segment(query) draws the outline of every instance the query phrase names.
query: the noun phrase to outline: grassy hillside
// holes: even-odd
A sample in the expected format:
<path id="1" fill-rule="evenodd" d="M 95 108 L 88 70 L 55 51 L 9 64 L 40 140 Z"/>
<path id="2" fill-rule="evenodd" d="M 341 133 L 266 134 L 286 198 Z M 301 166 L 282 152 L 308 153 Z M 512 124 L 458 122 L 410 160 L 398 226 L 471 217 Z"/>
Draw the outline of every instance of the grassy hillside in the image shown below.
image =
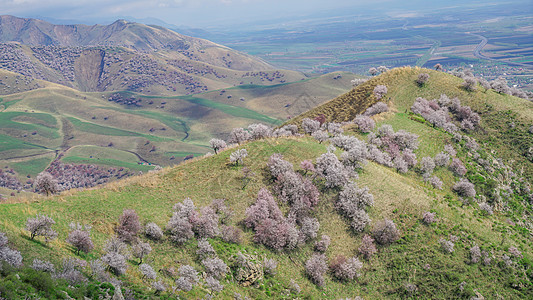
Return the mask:
<path id="1" fill-rule="evenodd" d="M 189 96 L 154 96 L 129 91 L 97 93 L 81 92 L 61 85 L 39 80 L 34 83 L 38 88 L 16 92 L 18 86 L 10 85 L 10 94 L 0 97 L 0 135 L 0 164 L 15 169 L 20 180 L 26 180 L 26 175 L 34 176 L 45 168 L 55 158 L 62 154 L 61 159 L 67 163 L 87 163 L 127 168 L 135 171 L 151 169 L 152 167 L 137 164 L 143 162 L 165 166 L 176 164 L 189 155 L 199 156 L 209 151 L 208 142 L 212 137 L 226 138 L 233 127 L 245 127 L 258 122 L 274 126 L 281 124 L 290 110 L 296 114 L 303 112 L 311 105 L 325 101 L 350 88 L 349 74 L 345 74 L 344 78 L 334 80 L 335 74 L 330 74 L 320 77 L 279 85 L 269 86 L 257 85 L 227 89 L 227 94 L 234 93 L 233 99 L 210 96 L 221 91 Z M 294 101 L 298 94 L 306 93 L 310 86 L 315 86 L 314 90 L 325 89 L 311 104 L 285 107 L 285 102 Z M 20 82 L 20 87 L 27 78 L 8 71 L 0 71 L 3 82 Z M 246 101 L 239 101 L 241 91 L 246 94 Z M 276 104 L 265 100 L 271 97 Z M 75 153 L 76 149 L 85 149 L 80 153 Z"/>
<path id="2" fill-rule="evenodd" d="M 302 297 L 336 299 L 340 297 L 362 296 L 366 299 L 395 298 L 470 298 L 478 293 L 486 297 L 523 298 L 532 292 L 530 268 L 531 250 L 531 236 L 524 227 L 510 224 L 506 214 L 484 215 L 474 206 L 464 206 L 450 190 L 454 180 L 450 172 L 444 169 L 439 171 L 446 185 L 442 191 L 431 188 L 414 171 L 402 176 L 393 170 L 370 162 L 360 174 L 357 184 L 362 187 L 366 186 L 374 196 L 374 206 L 369 212 L 373 224 L 386 217 L 395 221 L 401 231 L 401 239 L 389 247 L 378 246 L 379 252 L 369 261 L 364 261 L 362 276 L 357 281 L 348 283 L 340 282 L 327 275 L 324 288 L 319 288 L 311 283 L 304 273 L 305 262 L 313 252 L 311 243 L 296 251 L 276 252 L 252 242 L 253 233 L 246 229 L 243 243 L 239 245 L 229 244 L 217 239 L 209 239 L 219 256 L 229 264 L 232 256 L 239 251 L 274 259 L 279 263 L 277 275 L 265 278 L 257 287 L 243 287 L 236 283 L 230 273 L 222 282 L 226 287 L 216 298 L 231 298 L 235 292 L 257 299 Z M 259 188 L 272 185 L 265 168 L 269 155 L 280 152 L 299 169 L 298 164 L 305 159 L 313 160 L 325 151 L 326 145 L 319 144 L 310 138 L 278 138 L 248 143 L 242 146 L 250 153 L 244 162 L 256 175 L 243 190 L 241 168 L 229 165 L 229 155 L 236 149 L 229 149 L 215 156 L 200 159 L 169 169 L 112 183 L 100 189 L 77 192 L 67 192 L 51 198 L 36 197 L 16 200 L 0 205 L 1 215 L 0 230 L 7 232 L 14 248 L 24 253 L 26 264 L 37 256 L 57 263 L 64 257 L 75 256 L 71 247 L 64 242 L 70 221 L 93 225 L 92 237 L 97 249 L 89 254 L 81 254 L 79 258 L 89 261 L 103 254 L 103 244 L 113 233 L 119 216 L 125 208 L 135 209 L 143 223 L 153 221 L 163 228 L 171 216 L 172 206 L 189 196 L 197 207 L 207 206 L 213 199 L 223 198 L 234 213 L 229 223 L 241 227 L 245 209 L 254 202 Z M 320 182 L 321 201 L 313 214 L 321 223 L 319 234 L 327 234 L 333 239 L 326 254 L 330 260 L 339 254 L 350 256 L 356 254 L 363 235 L 352 232 L 346 219 L 340 216 L 334 207 L 338 191 L 326 189 Z M 162 242 L 151 242 L 153 250 L 147 260 L 157 271 L 189 264 L 202 271 L 196 253 L 196 239 L 177 247 L 165 238 Z M 33 216 L 38 212 L 49 214 L 57 223 L 54 227 L 59 233 L 59 238 L 47 245 L 39 241 L 30 241 L 24 227 L 26 218 Z M 154 295 L 148 288 L 149 282 L 141 276 L 136 262 L 131 259 L 127 273 L 119 278 L 129 287 L 145 295 Z M 475 244 L 493 253 L 493 264 L 469 264 L 469 249 Z M 519 248 L 525 258 L 514 261 L 512 267 L 507 267 L 499 260 L 511 245 Z M 454 235 L 458 238 L 453 254 L 443 253 L 438 240 Z M 438 222 L 430 226 L 422 224 L 421 217 L 425 211 L 436 212 Z M 204 296 L 207 291 L 204 287 L 196 287 L 190 292 L 177 292 L 181 296 L 187 298 Z M 299 295 L 287 291 L 293 279 L 303 288 Z M 160 271 L 157 276 L 171 286 L 174 280 Z M 421 136 L 423 146 L 431 141 L 432 136 Z M 409 293 L 408 284 L 416 285 L 416 291 Z M 458 156 L 465 160 L 466 152 L 460 152 Z M 421 147 L 420 156 L 428 149 Z"/>
<path id="3" fill-rule="evenodd" d="M 302 118 L 313 118 L 323 114 L 329 122 L 339 122 L 352 121 L 356 115 L 363 113 L 367 108 L 378 101 L 372 93 L 375 86 L 380 85 L 387 86 L 388 91 L 383 100 L 388 104 L 392 112 L 379 117 L 379 121 L 411 129 L 418 126 L 421 131 L 413 131 L 418 134 L 428 134 L 433 131 L 424 126 L 420 126 L 411 122 L 410 109 L 417 97 L 422 97 L 429 100 L 437 99 L 444 93 L 450 98 L 457 97 L 463 105 L 470 106 L 475 112 L 479 113 L 482 119 L 480 127 L 471 135 L 497 152 L 499 157 L 512 161 L 516 161 L 520 167 L 524 167 L 525 176 L 531 180 L 533 179 L 533 161 L 529 150 L 533 145 L 533 139 L 528 131 L 533 121 L 533 102 L 489 90 L 485 91 L 480 85 L 476 91 L 468 91 L 461 87 L 463 80 L 449 74 L 428 69 L 405 67 L 394 69 L 375 77 L 346 93 L 292 119 L 287 123 L 300 125 Z M 428 73 L 430 77 L 426 84 L 421 87 L 415 82 L 419 73 Z"/>

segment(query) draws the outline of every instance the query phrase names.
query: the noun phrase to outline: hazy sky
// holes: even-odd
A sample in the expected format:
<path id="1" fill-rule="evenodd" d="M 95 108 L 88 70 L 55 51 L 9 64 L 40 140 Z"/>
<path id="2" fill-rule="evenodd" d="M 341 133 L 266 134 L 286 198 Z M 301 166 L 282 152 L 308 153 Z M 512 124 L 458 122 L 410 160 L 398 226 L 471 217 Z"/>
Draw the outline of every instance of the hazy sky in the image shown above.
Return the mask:
<path id="1" fill-rule="evenodd" d="M 0 14 L 9 14 L 22 17 L 35 17 L 39 16 L 56 19 L 73 20 L 84 23 L 109 22 L 120 17 L 149 18 L 156 18 L 171 24 L 182 26 L 201 27 L 238 23 L 241 21 L 262 20 L 294 15 L 313 14 L 319 13 L 324 10 L 337 10 L 341 11 L 346 8 L 369 7 L 375 9 L 399 9 L 412 10 L 423 6 L 442 7 L 472 3 L 497 2 L 506 2 L 499 0 L 486 1 L 474 0 L 447 0 L 443 1 L 399 0 L 374 0 L 370 1 L 354 0 L 116 0 L 112 1 L 96 0 L 0 0 Z M 529 0 L 530 4 L 533 0 Z"/>

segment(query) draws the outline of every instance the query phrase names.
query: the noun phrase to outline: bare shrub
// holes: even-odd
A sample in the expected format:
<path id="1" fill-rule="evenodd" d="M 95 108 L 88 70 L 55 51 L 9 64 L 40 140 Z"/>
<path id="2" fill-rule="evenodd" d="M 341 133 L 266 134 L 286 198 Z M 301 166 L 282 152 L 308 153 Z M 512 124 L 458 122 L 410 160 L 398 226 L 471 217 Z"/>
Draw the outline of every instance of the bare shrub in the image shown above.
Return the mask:
<path id="1" fill-rule="evenodd" d="M 358 251 L 365 259 L 370 260 L 371 258 L 377 251 L 376 247 L 374 243 L 374 239 L 369 235 L 365 234 L 362 239 L 361 245 L 358 249 Z"/>
<path id="2" fill-rule="evenodd" d="M 353 280 L 361 275 L 360 271 L 363 265 L 364 264 L 354 257 L 347 259 L 343 256 L 338 256 L 331 262 L 330 267 L 331 271 L 334 277 L 342 281 L 346 281 Z"/>
<path id="3" fill-rule="evenodd" d="M 429 225 L 435 222 L 436 222 L 435 216 L 436 218 L 436 213 L 426 212 L 425 212 L 422 219 L 425 224 Z"/>
<path id="4" fill-rule="evenodd" d="M 149 243 L 141 242 L 143 241 L 138 241 L 137 243 L 133 245 L 133 256 L 140 259 L 139 264 L 142 264 L 143 258 L 151 253 L 152 249 Z"/>
<path id="5" fill-rule="evenodd" d="M 305 133 L 307 134 L 311 134 L 320 129 L 320 125 L 321 125 L 319 121 L 313 120 L 308 118 L 304 118 L 302 121 L 302 127 Z"/>
<path id="6" fill-rule="evenodd" d="M 237 165 L 242 164 L 240 165 L 244 164 L 244 158 L 248 156 L 248 153 L 246 149 L 238 149 L 230 154 L 230 162 L 233 164 Z"/>
<path id="7" fill-rule="evenodd" d="M 461 177 L 465 175 L 467 171 L 467 170 L 463 163 L 457 158 L 453 158 L 449 168 L 455 175 Z"/>
<path id="8" fill-rule="evenodd" d="M 272 177 L 276 178 L 281 175 L 287 172 L 292 171 L 293 171 L 293 164 L 283 159 L 283 155 L 278 153 L 274 153 L 276 154 L 271 155 L 267 164 L 267 168 L 268 168 Z"/>
<path id="9" fill-rule="evenodd" d="M 37 214 L 35 218 L 28 218 L 26 224 L 26 230 L 30 232 L 30 239 L 32 240 L 38 236 L 44 236 L 47 242 L 56 238 L 58 233 L 52 229 L 52 225 L 56 222 L 51 218 L 46 215 L 41 214 Z"/>
<path id="10" fill-rule="evenodd" d="M 48 197 L 50 194 L 54 194 L 60 191 L 60 189 L 57 181 L 50 173 L 46 172 L 42 172 L 37 175 L 37 176 L 34 182 L 35 190 L 38 192 L 45 193 Z"/>
<path id="11" fill-rule="evenodd" d="M 202 260 L 209 257 L 216 257 L 216 252 L 207 239 L 203 239 L 199 241 L 198 242 L 198 248 L 196 252 L 197 254 L 200 258 Z"/>
<path id="12" fill-rule="evenodd" d="M 73 222 L 70 226 L 72 231 L 69 234 L 66 241 L 73 246 L 76 250 L 76 254 L 79 255 L 79 252 L 82 251 L 85 253 L 89 253 L 94 247 L 94 245 L 90 236 L 90 232 L 91 226 L 82 226 L 79 224 L 73 224 Z"/>
<path id="13" fill-rule="evenodd" d="M 383 102 L 379 101 L 370 107 L 365 111 L 363 115 L 369 117 L 385 112 L 389 111 L 389 108 L 387 104 Z M 380 87 L 384 87 L 384 89 L 380 88 L 379 90 L 378 88 L 379 86 L 378 86 L 374 89 L 377 100 L 378 99 L 382 99 L 380 98 L 384 95 L 381 94 L 384 90 L 386 94 L 386 89 L 385 85 Z M 378 90 L 376 95 L 376 90 L 377 88 Z"/>
<path id="14" fill-rule="evenodd" d="M 214 138 L 210 140 L 209 143 L 211 147 L 215 152 L 215 154 L 219 153 L 217 152 L 227 147 L 226 141 L 219 139 Z"/>
<path id="15" fill-rule="evenodd" d="M 269 259 L 265 258 L 263 262 L 263 269 L 265 274 L 268 275 L 274 276 L 277 272 L 277 268 L 278 264 L 275 259 Z"/>
<path id="16" fill-rule="evenodd" d="M 328 268 L 325 255 L 323 254 L 313 254 L 310 259 L 306 261 L 305 267 L 306 273 L 313 283 L 319 286 L 324 286 L 324 275 Z"/>
<path id="17" fill-rule="evenodd" d="M 116 231 L 118 236 L 124 241 L 129 243 L 135 240 L 139 231 L 140 231 L 142 227 L 140 223 L 139 218 L 135 210 L 129 209 L 125 209 L 119 219 L 119 224 Z"/>
<path id="18" fill-rule="evenodd" d="M 322 235 L 320 241 L 317 241 L 315 244 L 315 250 L 322 253 L 326 252 L 331 242 L 331 240 L 329 236 L 327 235 Z"/>
<path id="19" fill-rule="evenodd" d="M 152 280 L 155 280 L 157 276 L 157 275 L 153 268 L 149 265 L 144 263 L 139 265 L 139 269 L 141 273 L 142 275 L 143 273 L 143 278 L 148 278 Z"/>
<path id="20" fill-rule="evenodd" d="M 394 242 L 400 238 L 400 234 L 394 222 L 388 219 L 384 219 L 376 224 L 372 230 L 372 234 L 375 240 L 380 244 L 384 245 L 388 245 Z"/>
<path id="21" fill-rule="evenodd" d="M 474 185 L 471 183 L 466 179 L 462 179 L 456 183 L 453 187 L 453 190 L 458 194 L 463 197 L 466 197 L 471 198 L 475 197 L 476 193 Z"/>
<path id="22" fill-rule="evenodd" d="M 361 115 L 357 115 L 354 121 L 360 131 L 364 133 L 368 133 L 374 130 L 375 126 L 375 121 L 368 116 Z"/>
<path id="23" fill-rule="evenodd" d="M 150 222 L 146 224 L 145 229 L 145 235 L 150 239 L 157 241 L 157 240 L 161 240 L 163 237 L 163 232 L 161 228 L 155 223 L 154 222 Z"/>
<path id="24" fill-rule="evenodd" d="M 242 241 L 242 230 L 239 228 L 233 226 L 223 225 L 222 225 L 220 229 L 221 233 L 221 239 L 226 242 L 231 243 L 240 244 Z"/>
<path id="25" fill-rule="evenodd" d="M 220 279 L 227 273 L 229 269 L 225 263 L 219 258 L 206 258 L 201 261 L 201 262 L 205 269 L 207 274 L 215 278 Z"/>
<path id="26" fill-rule="evenodd" d="M 426 73 L 420 73 L 418 76 L 416 81 L 419 86 L 423 86 L 428 80 L 430 76 Z"/>
<path id="27" fill-rule="evenodd" d="M 34 259 L 32 264 L 31 268 L 37 271 L 47 272 L 52 274 L 55 273 L 55 268 L 54 264 L 49 261 L 45 261 L 38 259 Z M 1 254 L 0 256 L 1 258 Z"/>
<path id="28" fill-rule="evenodd" d="M 449 253 L 453 253 L 454 251 L 454 243 L 445 239 L 441 238 L 439 241 L 444 252 Z"/>

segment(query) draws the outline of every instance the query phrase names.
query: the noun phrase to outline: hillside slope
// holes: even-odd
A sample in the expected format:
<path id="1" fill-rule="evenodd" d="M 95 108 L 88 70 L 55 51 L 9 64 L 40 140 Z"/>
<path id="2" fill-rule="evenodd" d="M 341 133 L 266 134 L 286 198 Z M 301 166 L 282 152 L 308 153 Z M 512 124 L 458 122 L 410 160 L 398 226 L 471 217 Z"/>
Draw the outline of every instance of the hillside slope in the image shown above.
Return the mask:
<path id="1" fill-rule="evenodd" d="M 18 179 L 25 182 L 27 174 L 33 177 L 46 168 L 56 157 L 66 162 L 122 167 L 134 170 L 148 170 L 152 167 L 136 164 L 144 162 L 164 166 L 177 164 L 189 155 L 199 156 L 209 151 L 208 142 L 212 137 L 227 138 L 233 127 L 245 127 L 253 123 L 262 123 L 275 126 L 282 123 L 288 112 L 297 114 L 316 104 L 326 101 L 350 88 L 349 75 L 342 79 L 332 80 L 337 74 L 330 74 L 302 81 L 272 86 L 257 85 L 253 87 L 228 89 L 223 97 L 213 97 L 209 95 L 219 95 L 220 91 L 188 96 L 155 96 L 131 92 L 115 92 L 93 93 L 82 92 L 60 85 L 24 76 L 0 69 L 0 94 L 5 91 L 6 95 L 0 95 L 0 132 L 3 141 L 0 145 L 0 164 L 15 169 Z M 294 100 L 298 94 L 304 93 L 310 86 L 316 89 L 324 87 L 323 91 L 309 103 L 286 108 L 286 103 Z M 267 91 L 276 103 L 265 101 L 265 95 L 260 91 Z M 241 102 L 241 90 L 247 98 Z M 229 94 L 233 94 L 232 99 L 227 98 Z"/>
<path id="2" fill-rule="evenodd" d="M 208 294 L 221 299 L 234 297 L 235 293 L 257 299 L 284 298 L 319 298 L 334 299 L 359 296 L 365 299 L 381 299 L 388 298 L 459 299 L 484 298 L 524 299 L 533 293 L 532 258 L 532 214 L 530 181 L 514 164 L 500 163 L 501 151 L 512 152 L 515 146 L 494 142 L 495 136 L 489 129 L 485 133 L 493 142 L 480 142 L 477 149 L 471 140 L 478 132 L 463 132 L 463 141 L 456 142 L 451 134 L 431 126 L 401 109 L 411 100 L 398 97 L 406 90 L 417 91 L 409 85 L 420 69 L 392 70 L 369 82 L 394 78 L 389 84 L 392 111 L 373 117 L 378 125 L 391 124 L 393 130 L 405 136 L 401 129 L 418 135 L 418 147 L 413 147 L 417 158 L 434 157 L 448 147 L 450 155 L 463 162 L 466 174 L 458 175 L 447 165 L 434 167 L 434 173 L 442 182 L 441 190 L 423 179 L 424 163 L 418 164 L 404 173 L 370 160 L 352 181 L 373 195 L 373 205 L 365 209 L 370 219 L 361 232 L 353 230 L 350 219 L 339 212 L 339 192 L 347 187 L 327 187 L 328 177 L 322 178 L 323 158 L 331 143 L 339 144 L 350 136 L 371 144 L 370 134 L 362 134 L 351 124 L 344 125 L 344 135 L 321 143 L 308 136 L 297 136 L 261 139 L 223 150 L 216 155 L 196 159 L 172 168 L 112 183 L 99 189 L 64 192 L 56 196 L 12 199 L 0 205 L 0 231 L 7 233 L 10 247 L 22 252 L 26 267 L 36 258 L 49 260 L 58 266 L 65 257 L 76 257 L 88 262 L 105 255 L 104 244 L 116 231 L 118 220 L 124 209 L 135 209 L 143 225 L 152 221 L 164 229 L 173 214 L 173 206 L 189 197 L 201 213 L 190 220 L 209 215 L 209 211 L 200 208 L 209 205 L 213 199 L 223 199 L 232 212 L 223 223 L 244 230 L 242 243 L 225 242 L 220 235 L 208 238 L 216 253 L 232 269 L 220 279 L 224 287 L 219 293 L 210 289 L 205 274 L 190 291 L 181 290 L 174 293 L 183 298 L 200 298 Z M 293 250 L 275 250 L 262 244 L 252 229 L 245 226 L 246 209 L 255 202 L 261 188 L 267 188 L 274 195 L 283 215 L 292 209 L 290 202 L 284 202 L 266 164 L 274 153 L 281 153 L 297 172 L 312 182 L 320 193 L 318 204 L 308 214 L 320 222 L 317 234 Z M 169 230 L 161 241 L 151 241 L 139 234 L 141 241 L 149 242 L 153 250 L 145 259 L 155 270 L 158 278 L 169 288 L 161 297 L 172 297 L 171 287 L 176 286 L 178 277 L 176 272 L 181 266 L 188 265 L 201 272 L 208 272 L 197 253 L 200 234 L 197 227 L 194 236 L 181 244 L 172 243 Z M 356 280 L 338 280 L 330 270 L 324 274 L 324 285 L 318 288 L 306 273 L 306 263 L 315 251 L 314 244 L 324 233 L 332 239 L 325 253 L 329 264 L 336 262 L 339 255 L 356 258 L 363 263 Z M 253 286 L 239 284 L 238 252 L 255 256 L 262 271 L 264 258 L 275 259 L 278 265 L 276 274 L 256 277 L 261 279 Z M 384 218 L 392 220 L 399 229 L 399 239 L 388 245 L 377 245 L 377 253 L 368 260 L 358 253 L 366 233 L 378 237 L 373 231 Z M 142 276 L 137 260 L 129 259 L 126 273 L 118 276 L 123 288 L 146 297 L 156 297 L 151 280 Z M 25 228 L 26 219 L 38 213 L 48 214 L 56 221 L 52 228 L 58 231 L 58 239 L 46 244 L 41 237 L 31 240 Z M 96 249 L 88 254 L 76 255 L 74 249 L 65 242 L 71 222 L 92 225 L 91 235 Z M 516 106 L 531 109 L 517 98 L 494 94 L 504 108 L 494 105 L 494 115 Z M 473 182 L 477 192 L 474 197 L 457 194 L 452 187 L 463 178 Z M 431 73 L 431 79 L 426 87 L 416 87 L 431 96 L 431 88 L 446 79 L 453 83 L 456 79 L 447 74 Z M 247 149 L 248 156 L 238 166 L 230 161 L 237 149 Z M 300 164 L 304 160 L 311 160 L 317 169 L 305 171 Z M 528 111 L 514 117 L 517 125 L 523 119 L 529 118 Z M 487 160 L 493 172 L 486 171 L 480 158 Z M 340 148 L 333 152 L 345 162 L 345 155 Z M 485 115 L 481 110 L 483 127 L 493 114 Z M 24 285 L 11 274 L 9 283 Z M 424 216 L 428 212 L 434 213 L 432 221 Z M 84 273 L 90 273 L 89 268 L 81 268 Z M 403 84 L 395 89 L 392 83 Z M 331 112 L 332 116 L 347 114 Z M 381 134 L 384 129 L 374 131 Z"/>

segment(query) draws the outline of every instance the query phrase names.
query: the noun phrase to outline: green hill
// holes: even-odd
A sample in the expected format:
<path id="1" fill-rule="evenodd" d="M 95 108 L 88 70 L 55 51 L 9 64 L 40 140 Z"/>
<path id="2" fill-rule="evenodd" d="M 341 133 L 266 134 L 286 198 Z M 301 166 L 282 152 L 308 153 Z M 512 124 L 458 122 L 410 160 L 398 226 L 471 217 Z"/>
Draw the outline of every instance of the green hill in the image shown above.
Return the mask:
<path id="1" fill-rule="evenodd" d="M 112 235 L 124 209 L 135 209 L 143 224 L 153 222 L 164 228 L 172 215 L 172 207 L 189 196 L 198 208 L 209 205 L 213 199 L 223 199 L 233 212 L 227 223 L 245 230 L 241 244 L 228 243 L 217 237 L 209 240 L 220 258 L 232 267 L 238 251 L 259 257 L 275 259 L 278 263 L 277 274 L 266 277 L 253 286 L 245 287 L 237 282 L 237 269 L 233 269 L 221 281 L 225 288 L 214 296 L 221 299 L 231 298 L 236 293 L 256 299 L 285 298 L 334 299 L 359 296 L 366 299 L 401 298 L 444 299 L 470 299 L 474 297 L 514 299 L 526 299 L 533 293 L 531 217 L 532 209 L 527 186 L 532 183 L 527 170 L 531 170 L 531 160 L 516 151 L 532 140 L 525 125 L 531 125 L 531 104 L 518 98 L 480 91 L 469 93 L 459 88 L 460 80 L 450 75 L 422 69 L 394 69 L 374 78 L 346 95 L 333 100 L 291 121 L 297 123 L 302 117 L 323 114 L 331 121 L 350 120 L 376 100 L 362 92 L 380 83 L 388 86 L 387 99 L 392 110 L 374 117 L 378 124 L 391 124 L 395 131 L 402 129 L 418 135 L 420 145 L 415 152 L 419 158 L 437 155 L 449 142 L 457 151 L 457 157 L 467 166 L 466 178 L 475 184 L 477 195 L 475 200 L 463 201 L 451 188 L 459 180 L 448 168 L 440 167 L 434 172 L 443 182 L 442 190 L 436 189 L 422 179 L 416 168 L 404 174 L 371 161 L 360 171 L 356 182 L 358 187 L 367 187 L 374 198 L 374 204 L 368 211 L 371 222 L 362 233 L 354 233 L 349 222 L 335 207 L 340 190 L 326 187 L 323 179 L 308 174 L 320 191 L 320 202 L 310 214 L 320 222 L 318 237 L 293 251 L 274 251 L 253 241 L 254 232 L 243 225 L 246 208 L 255 202 L 259 190 L 264 187 L 274 191 L 274 184 L 266 166 L 271 154 L 280 153 L 303 175 L 299 162 L 308 159 L 317 162 L 316 158 L 325 152 L 329 142 L 319 143 L 310 137 L 293 137 L 271 138 L 246 143 L 240 146 L 249 152 L 243 164 L 255 174 L 246 186 L 243 180 L 243 167 L 230 164 L 230 156 L 237 148 L 227 149 L 214 156 L 199 158 L 172 168 L 111 183 L 101 188 L 82 191 L 68 191 L 56 196 L 12 199 L 0 205 L 0 231 L 7 233 L 11 247 L 22 252 L 26 267 L 36 258 L 49 260 L 58 266 L 64 257 L 76 257 L 86 261 L 94 260 L 104 254 L 104 243 Z M 479 149 L 473 150 L 463 141 L 456 143 L 451 135 L 406 112 L 418 96 L 439 97 L 441 93 L 459 97 L 463 105 L 471 105 L 481 116 L 481 130 L 462 134 L 478 141 Z M 325 254 L 331 263 L 339 254 L 348 257 L 357 256 L 363 265 L 357 280 L 345 282 L 337 280 L 328 271 L 323 287 L 316 287 L 305 274 L 305 264 L 313 253 L 313 244 L 323 233 L 331 236 L 331 244 Z M 167 233 L 161 242 L 150 242 L 153 251 L 145 260 L 155 268 L 158 278 L 170 287 L 175 285 L 176 275 L 172 275 L 180 266 L 190 265 L 200 272 L 205 271 L 196 253 L 198 241 L 195 237 L 181 245 L 172 244 Z M 400 239 L 388 246 L 377 245 L 378 252 L 368 261 L 357 255 L 363 236 L 385 218 L 393 220 L 400 232 Z M 31 241 L 24 227 L 27 217 L 33 217 L 37 213 L 47 214 L 57 222 L 53 227 L 58 233 L 58 239 L 46 244 L 41 237 Z M 91 235 L 95 245 L 94 251 L 77 256 L 71 246 L 65 242 L 71 221 L 92 225 Z M 123 288 L 135 291 L 140 296 L 155 298 L 149 279 L 143 278 L 136 261 L 130 260 L 125 274 L 118 277 L 123 283 Z M 503 116 L 514 121 L 516 136 L 513 144 L 506 141 L 502 131 L 495 132 L 494 117 L 503 122 Z M 177 295 L 183 298 L 202 298 L 209 292 L 203 280 L 189 292 L 178 291 Z M 413 82 L 421 71 L 430 73 L 430 81 L 420 88 Z M 344 134 L 367 140 L 367 135 L 359 133 L 352 125 L 346 125 Z M 436 222 L 428 225 L 422 221 L 424 212 L 435 212 Z M 481 262 L 472 262 L 471 249 L 476 245 L 480 247 Z M 491 173 L 480 167 L 479 156 L 488 161 L 494 169 Z M 452 241 L 453 252 L 445 252 L 440 240 Z M 495 214 L 484 213 L 481 203 L 490 203 Z M 285 214 L 290 208 L 278 196 L 277 202 Z M 23 286 L 12 274 L 7 282 Z M 295 293 L 291 279 L 301 287 L 301 293 Z M 367 96 L 361 100 L 349 96 L 354 94 Z M 491 198 L 495 189 L 501 198 Z M 500 157 L 506 166 L 496 162 Z M 164 292 L 162 297 L 170 296 L 170 292 Z M 482 110 L 491 104 L 491 110 Z"/>

